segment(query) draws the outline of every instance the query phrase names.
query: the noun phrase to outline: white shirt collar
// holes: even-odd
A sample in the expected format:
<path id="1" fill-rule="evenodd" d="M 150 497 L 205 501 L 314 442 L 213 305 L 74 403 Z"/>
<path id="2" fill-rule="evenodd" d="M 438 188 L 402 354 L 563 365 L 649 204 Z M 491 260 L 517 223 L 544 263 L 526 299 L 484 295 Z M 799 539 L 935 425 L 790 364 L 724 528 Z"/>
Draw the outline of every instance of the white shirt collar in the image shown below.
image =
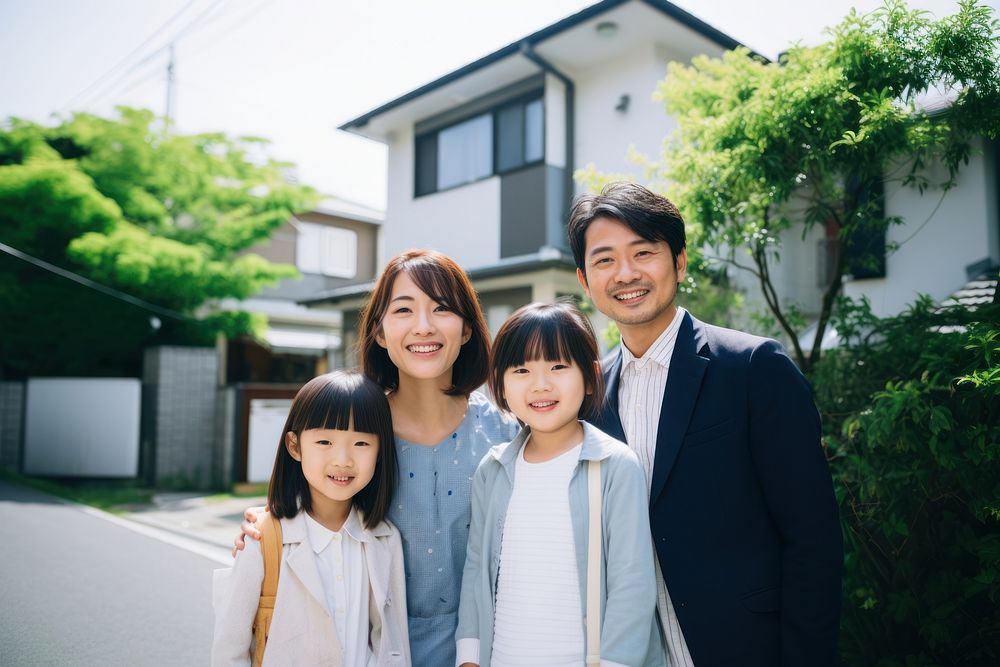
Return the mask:
<path id="1" fill-rule="evenodd" d="M 641 368 L 651 360 L 663 367 L 668 367 L 680 325 L 687 311 L 678 305 L 674 318 L 671 322 L 656 339 L 642 357 L 636 357 L 623 342 L 621 346 L 623 369 L 634 362 Z"/>
<path id="2" fill-rule="evenodd" d="M 313 551 L 317 554 L 322 553 L 335 537 L 349 537 L 359 542 L 368 541 L 360 522 L 356 508 L 352 507 L 340 531 L 332 531 L 318 522 L 306 513 L 305 514 L 308 538 Z"/>

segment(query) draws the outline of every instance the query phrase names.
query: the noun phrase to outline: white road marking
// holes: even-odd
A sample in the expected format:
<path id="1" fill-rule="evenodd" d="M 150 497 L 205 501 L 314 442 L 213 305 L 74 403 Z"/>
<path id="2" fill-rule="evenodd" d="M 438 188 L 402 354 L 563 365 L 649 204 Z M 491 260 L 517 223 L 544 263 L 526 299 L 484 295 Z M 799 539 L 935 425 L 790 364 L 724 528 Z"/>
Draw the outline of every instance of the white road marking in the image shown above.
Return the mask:
<path id="1" fill-rule="evenodd" d="M 173 533 L 119 517 L 90 506 L 72 503 L 86 513 L 118 525 L 137 533 L 177 547 L 209 559 L 226 566 L 231 566 L 235 560 L 224 549 L 211 547 L 195 540 L 189 539 Z"/>

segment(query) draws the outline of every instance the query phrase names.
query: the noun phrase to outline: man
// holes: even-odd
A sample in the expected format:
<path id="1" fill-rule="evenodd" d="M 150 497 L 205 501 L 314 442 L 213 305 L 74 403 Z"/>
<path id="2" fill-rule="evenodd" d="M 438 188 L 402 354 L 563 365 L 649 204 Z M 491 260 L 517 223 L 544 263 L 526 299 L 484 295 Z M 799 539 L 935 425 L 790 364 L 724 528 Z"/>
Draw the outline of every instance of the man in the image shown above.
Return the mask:
<path id="1" fill-rule="evenodd" d="M 618 324 L 623 345 L 604 362 L 606 392 L 603 412 L 594 424 L 633 447 L 647 471 L 651 531 L 657 556 L 658 610 L 672 667 L 711 667 L 717 665 L 811 667 L 837 664 L 836 641 L 839 618 L 842 541 L 831 479 L 820 443 L 820 422 L 806 380 L 776 342 L 700 322 L 675 304 L 678 285 L 684 278 L 687 263 L 684 223 L 674 204 L 642 187 L 631 183 L 613 183 L 600 194 L 579 196 L 571 212 L 568 233 L 581 286 L 599 310 Z"/>

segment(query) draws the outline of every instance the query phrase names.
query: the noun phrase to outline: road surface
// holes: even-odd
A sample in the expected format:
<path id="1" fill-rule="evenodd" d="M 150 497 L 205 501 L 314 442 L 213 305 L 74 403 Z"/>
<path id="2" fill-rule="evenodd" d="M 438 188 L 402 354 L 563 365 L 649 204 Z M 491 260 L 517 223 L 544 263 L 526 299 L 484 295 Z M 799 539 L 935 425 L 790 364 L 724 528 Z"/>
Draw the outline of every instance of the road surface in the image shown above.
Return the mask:
<path id="1" fill-rule="evenodd" d="M 109 519 L 97 511 L 61 501 L 45 494 L 0 481 L 0 665 L 206 665 L 209 661 L 213 618 L 211 604 L 211 573 L 226 560 L 224 551 L 195 546 L 185 548 L 185 540 L 119 519 Z"/>

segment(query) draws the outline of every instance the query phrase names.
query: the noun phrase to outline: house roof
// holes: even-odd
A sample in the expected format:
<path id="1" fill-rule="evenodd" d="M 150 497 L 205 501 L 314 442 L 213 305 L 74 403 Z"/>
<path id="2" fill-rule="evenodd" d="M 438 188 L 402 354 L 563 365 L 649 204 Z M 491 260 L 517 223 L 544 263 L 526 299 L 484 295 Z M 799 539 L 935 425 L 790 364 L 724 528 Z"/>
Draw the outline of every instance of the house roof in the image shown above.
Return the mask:
<path id="1" fill-rule="evenodd" d="M 489 278 L 527 273 L 552 268 L 558 268 L 575 272 L 576 265 L 570 255 L 556 248 L 546 247 L 535 253 L 513 257 L 505 258 L 496 263 L 468 270 L 467 274 L 473 283 Z M 332 304 L 366 297 L 374 287 L 375 280 L 368 282 L 345 286 L 322 292 L 311 298 L 301 300 L 297 303 L 306 306 L 314 306 L 320 304 Z"/>
<path id="2" fill-rule="evenodd" d="M 345 218 L 356 221 L 380 226 L 385 220 L 385 211 L 375 209 L 353 201 L 337 198 L 330 198 L 322 201 L 310 211 L 327 215 Z M 301 213 L 308 213 L 308 210 Z"/>
<path id="3" fill-rule="evenodd" d="M 359 130 L 368 124 L 370 120 L 480 70 L 521 52 L 525 45 L 534 46 L 602 14 L 634 0 L 604 0 L 529 35 L 500 49 L 340 125 L 339 129 L 347 131 Z M 672 19 L 713 43 L 727 50 L 745 45 L 666 0 L 637 0 L 642 4 L 648 6 Z"/>
<path id="4" fill-rule="evenodd" d="M 964 306 L 970 310 L 974 310 L 980 306 L 993 303 L 998 287 L 997 269 L 993 268 L 992 270 L 985 271 L 968 282 L 941 303 L 941 307 Z"/>

